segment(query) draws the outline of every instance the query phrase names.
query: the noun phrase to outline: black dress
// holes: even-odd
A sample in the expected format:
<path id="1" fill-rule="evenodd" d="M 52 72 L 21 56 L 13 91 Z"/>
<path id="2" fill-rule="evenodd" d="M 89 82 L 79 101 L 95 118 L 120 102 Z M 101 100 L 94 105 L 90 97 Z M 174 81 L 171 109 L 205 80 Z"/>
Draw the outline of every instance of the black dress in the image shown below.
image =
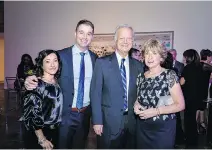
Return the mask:
<path id="1" fill-rule="evenodd" d="M 138 116 L 137 123 L 137 148 L 142 149 L 163 149 L 170 148 L 170 149 L 174 148 L 175 137 L 176 127 L 176 118 L 175 114 L 166 114 L 168 115 L 163 115 L 157 116 L 147 119 L 140 119 Z M 169 90 L 169 88 L 173 87 L 174 84 L 178 82 L 178 78 L 176 74 L 173 70 L 165 70 L 159 75 L 155 77 L 150 78 L 146 78 L 143 74 L 139 74 L 138 78 L 137 79 L 137 92 L 138 100 L 141 104 L 141 105 L 147 109 L 150 108 L 154 108 L 167 105 L 171 105 L 173 102 Z"/>
<path id="2" fill-rule="evenodd" d="M 202 99 L 202 84 L 203 80 L 202 75 L 202 66 L 199 64 L 192 63 L 185 66 L 182 73 L 182 77 L 185 79 L 185 83 L 182 87 L 184 97 L 185 101 L 184 121 L 185 132 L 186 140 L 186 148 L 197 148 L 198 133 L 197 132 L 196 112 L 200 107 L 200 106 Z"/>
<path id="3" fill-rule="evenodd" d="M 27 92 L 23 98 L 24 105 L 23 108 L 23 114 L 19 121 L 23 121 L 23 123 L 25 127 L 24 140 L 25 148 L 35 149 L 39 148 L 38 149 L 42 148 L 38 143 L 38 139 L 36 135 L 35 134 L 35 130 L 42 129 L 44 136 L 50 141 L 51 141 L 54 146 L 54 148 L 58 148 L 59 128 L 60 123 L 62 114 L 63 98 L 62 92 L 58 84 L 51 84 L 47 83 L 42 80 L 38 80 L 38 86 L 35 90 L 31 91 L 27 91 Z"/>

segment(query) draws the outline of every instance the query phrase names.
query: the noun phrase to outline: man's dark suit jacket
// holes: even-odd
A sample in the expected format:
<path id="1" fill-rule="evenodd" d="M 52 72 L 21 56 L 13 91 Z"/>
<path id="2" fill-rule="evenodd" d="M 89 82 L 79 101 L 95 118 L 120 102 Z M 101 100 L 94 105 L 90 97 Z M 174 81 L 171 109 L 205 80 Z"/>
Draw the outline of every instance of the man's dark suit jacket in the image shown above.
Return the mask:
<path id="1" fill-rule="evenodd" d="M 63 94 L 63 104 L 62 119 L 62 123 L 65 123 L 66 120 L 63 119 L 64 116 L 68 114 L 69 114 L 70 111 L 72 106 L 74 93 L 74 83 L 73 66 L 73 59 L 72 50 L 73 46 L 66 48 L 58 51 L 60 58 L 62 62 L 62 68 L 61 75 L 59 79 L 60 86 L 62 90 Z M 91 59 L 93 68 L 94 68 L 95 62 L 95 61 L 97 57 L 94 53 L 89 50 L 89 52 Z"/>
<path id="2" fill-rule="evenodd" d="M 96 62 L 91 83 L 90 97 L 91 101 L 92 111 L 92 119 L 94 125 L 103 125 L 103 133 L 102 137 L 107 140 L 110 138 L 110 135 L 115 135 L 119 133 L 120 129 L 124 129 L 124 123 L 122 123 L 123 116 L 124 110 L 123 111 L 124 103 L 124 91 L 122 83 L 122 79 L 117 58 L 115 52 L 111 55 L 107 56 L 97 59 Z M 135 115 L 133 109 L 134 102 L 136 101 L 137 92 L 136 91 L 136 80 L 139 73 L 143 72 L 143 64 L 135 59 L 129 57 L 129 73 L 130 73 L 129 77 L 128 104 L 128 128 L 130 133 L 134 134 L 136 126 L 136 122 Z"/>

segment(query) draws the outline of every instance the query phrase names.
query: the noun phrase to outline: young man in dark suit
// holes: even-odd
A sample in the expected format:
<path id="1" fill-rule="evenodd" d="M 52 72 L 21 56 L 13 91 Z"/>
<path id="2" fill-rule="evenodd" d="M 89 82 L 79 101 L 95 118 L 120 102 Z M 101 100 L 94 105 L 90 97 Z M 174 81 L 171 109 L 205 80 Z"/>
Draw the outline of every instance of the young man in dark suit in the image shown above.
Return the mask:
<path id="1" fill-rule="evenodd" d="M 140 62 L 128 56 L 128 51 L 132 48 L 134 39 L 134 32 L 131 26 L 125 25 L 121 25 L 116 28 L 115 34 L 115 38 L 116 48 L 114 53 L 108 56 L 97 59 L 95 66 L 91 83 L 91 91 L 90 95 L 92 110 L 92 115 L 93 127 L 95 132 L 98 136 L 98 148 L 114 148 L 112 149 L 121 148 L 135 148 L 135 128 L 136 123 L 135 116 L 133 109 L 134 102 L 136 101 L 136 79 L 139 73 L 143 71 L 143 64 Z"/>
<path id="2" fill-rule="evenodd" d="M 91 21 L 85 20 L 80 20 L 76 26 L 75 35 L 75 44 L 72 46 L 58 51 L 62 62 L 62 69 L 61 76 L 59 79 L 59 84 L 62 90 L 63 94 L 63 103 L 62 122 L 60 126 L 59 149 L 77 148 L 85 148 L 87 137 L 89 132 L 91 111 L 89 94 L 90 90 L 90 85 L 94 66 L 96 58 L 96 55 L 88 49 L 89 45 L 92 40 L 94 32 L 94 26 Z M 38 81 L 37 80 L 36 76 L 31 76 L 26 79 L 25 83 L 25 87 L 29 90 L 31 90 L 37 87 L 37 83 L 32 80 Z"/>

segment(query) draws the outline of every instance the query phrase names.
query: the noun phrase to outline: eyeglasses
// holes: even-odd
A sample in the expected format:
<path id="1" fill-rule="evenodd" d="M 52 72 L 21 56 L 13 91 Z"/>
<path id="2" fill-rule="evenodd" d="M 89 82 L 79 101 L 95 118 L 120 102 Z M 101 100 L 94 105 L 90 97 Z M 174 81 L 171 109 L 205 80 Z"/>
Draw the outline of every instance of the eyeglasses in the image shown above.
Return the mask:
<path id="1" fill-rule="evenodd" d="M 127 43 L 133 42 L 133 38 L 119 38 L 118 41 L 121 42 L 129 42 Z"/>

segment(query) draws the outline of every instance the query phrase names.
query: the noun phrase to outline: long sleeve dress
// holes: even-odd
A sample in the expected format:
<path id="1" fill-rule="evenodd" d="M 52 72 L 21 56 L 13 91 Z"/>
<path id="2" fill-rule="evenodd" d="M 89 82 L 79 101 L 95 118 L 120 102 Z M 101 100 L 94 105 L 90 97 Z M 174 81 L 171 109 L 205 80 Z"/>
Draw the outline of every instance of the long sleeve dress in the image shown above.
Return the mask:
<path id="1" fill-rule="evenodd" d="M 20 119 L 23 123 L 25 127 L 25 131 L 24 138 L 25 148 L 42 148 L 38 144 L 38 140 L 35 134 L 35 130 L 37 130 L 41 129 L 43 132 L 45 137 L 53 143 L 55 149 L 57 147 L 58 141 L 58 128 L 60 124 L 61 120 L 62 113 L 63 99 L 62 91 L 58 84 L 51 84 L 47 83 L 42 80 L 38 80 L 38 86 L 35 90 L 31 91 L 27 91 L 23 98 L 24 105 L 23 108 L 23 114 L 21 118 Z"/>

